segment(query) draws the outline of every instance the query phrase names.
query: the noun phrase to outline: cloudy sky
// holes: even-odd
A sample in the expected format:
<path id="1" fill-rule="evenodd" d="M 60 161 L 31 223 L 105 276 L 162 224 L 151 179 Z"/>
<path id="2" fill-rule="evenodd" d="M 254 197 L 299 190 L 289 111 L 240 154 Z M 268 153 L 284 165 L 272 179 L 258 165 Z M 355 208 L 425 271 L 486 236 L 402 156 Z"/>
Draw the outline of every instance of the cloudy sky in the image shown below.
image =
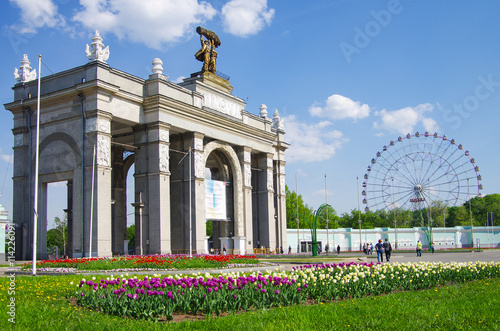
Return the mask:
<path id="1" fill-rule="evenodd" d="M 308 205 L 315 208 L 327 200 L 340 214 L 358 208 L 357 177 L 361 179 L 378 151 L 400 136 L 426 131 L 453 138 L 470 151 L 481 171 L 484 194 L 499 193 L 500 177 L 496 168 L 500 160 L 495 134 L 500 122 L 500 19 L 500 3 L 493 1 L 430 1 L 420 0 L 358 1 L 301 1 L 232 0 L 228 1 L 165 0 L 11 0 L 0 3 L 2 35 L 0 98 L 3 104 L 13 101 L 14 68 L 19 67 L 23 54 L 27 54 L 33 68 L 37 68 L 37 54 L 43 58 L 42 77 L 86 63 L 85 49 L 97 28 L 110 50 L 108 65 L 146 79 L 151 72 L 153 58 L 162 58 L 166 75 L 175 83 L 201 69 L 193 55 L 199 49 L 199 40 L 194 28 L 199 25 L 216 32 L 222 41 L 218 54 L 218 70 L 229 76 L 234 89 L 233 94 L 245 100 L 247 112 L 258 114 L 260 105 L 266 103 L 270 116 L 277 110 L 283 119 L 288 143 L 286 184 L 293 190 L 297 187 Z M 12 114 L 4 109 L 0 118 L 0 201 L 10 212 L 12 208 Z M 64 190 L 64 184 L 50 184 L 48 201 L 53 207 L 48 220 L 63 214 L 58 197 Z"/>

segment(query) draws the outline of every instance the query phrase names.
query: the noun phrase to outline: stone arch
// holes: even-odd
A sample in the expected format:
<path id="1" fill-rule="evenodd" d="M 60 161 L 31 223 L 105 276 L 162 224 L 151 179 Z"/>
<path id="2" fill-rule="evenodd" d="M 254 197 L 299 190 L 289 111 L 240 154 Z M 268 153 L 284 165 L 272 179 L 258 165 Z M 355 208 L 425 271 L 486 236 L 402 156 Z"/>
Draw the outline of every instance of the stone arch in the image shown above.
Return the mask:
<path id="1" fill-rule="evenodd" d="M 82 162 L 81 161 L 81 153 L 79 148 L 75 140 L 68 134 L 60 132 L 56 132 L 56 133 L 49 134 L 48 136 L 44 138 L 42 142 L 40 144 L 40 155 L 41 155 L 44 149 L 52 142 L 57 141 L 61 141 L 67 144 L 71 149 L 74 152 L 77 164 Z"/>
<path id="2" fill-rule="evenodd" d="M 203 166 L 207 163 L 207 159 L 212 152 L 216 150 L 222 152 L 227 158 L 231 167 L 234 184 L 234 191 L 233 195 L 234 201 L 234 236 L 244 236 L 243 211 L 243 186 L 241 166 L 237 155 L 233 148 L 229 144 L 217 141 L 212 141 L 204 146 L 203 162 Z"/>
<path id="3" fill-rule="evenodd" d="M 127 156 L 124 161 L 124 174 L 127 174 L 130 168 L 135 162 L 135 154 L 130 154 L 132 155 Z"/>
<path id="4" fill-rule="evenodd" d="M 60 132 L 50 134 L 44 138 L 40 144 L 39 149 L 39 155 L 43 157 L 45 151 L 51 143 L 55 143 L 60 142 L 68 146 L 71 151 L 74 158 L 74 161 L 72 165 L 67 164 L 67 168 L 61 167 L 59 162 L 57 166 L 52 166 L 52 169 L 46 169 L 47 172 L 53 173 L 69 171 L 72 171 L 80 165 L 81 165 L 82 159 L 81 152 L 76 142 L 73 137 L 68 134 Z M 35 165 L 35 153 L 33 153 L 31 163 L 33 169 Z M 52 162 L 44 162 L 42 168 L 49 164 L 55 164 Z"/>

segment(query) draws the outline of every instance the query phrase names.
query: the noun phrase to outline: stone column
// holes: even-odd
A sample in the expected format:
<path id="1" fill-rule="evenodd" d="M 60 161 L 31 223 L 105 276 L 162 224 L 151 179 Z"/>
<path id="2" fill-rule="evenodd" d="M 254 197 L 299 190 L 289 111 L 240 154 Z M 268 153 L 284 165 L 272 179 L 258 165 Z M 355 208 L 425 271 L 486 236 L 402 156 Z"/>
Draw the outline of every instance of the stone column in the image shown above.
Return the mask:
<path id="1" fill-rule="evenodd" d="M 166 254 L 171 252 L 170 180 L 169 148 L 169 135 L 170 126 L 164 123 L 157 122 L 151 123 L 146 126 L 138 126 L 135 130 L 135 144 L 138 148 L 135 153 L 135 179 L 136 203 L 144 202 L 144 214 L 139 219 L 136 211 L 136 233 L 142 230 L 142 250 L 144 254 Z M 142 200 L 138 199 L 140 194 L 142 195 Z M 136 242 L 136 248 L 139 243 Z"/>
<path id="2" fill-rule="evenodd" d="M 163 123 L 148 124 L 148 154 L 149 159 L 148 184 L 148 205 L 147 210 L 149 222 L 149 250 L 150 254 L 166 254 L 171 252 L 171 246 L 170 185 L 169 154 L 169 134 L 170 126 Z"/>
<path id="3" fill-rule="evenodd" d="M 67 217 L 67 241 L 66 252 L 65 254 L 72 257 L 73 247 L 74 234 L 73 233 L 74 229 L 73 218 L 73 180 L 67 180 L 67 207 L 64 211 Z"/>
<path id="4" fill-rule="evenodd" d="M 90 222 L 92 219 L 92 252 L 90 252 L 92 256 L 112 256 L 111 237 L 111 174 L 111 114 L 100 111 L 88 112 L 86 123 L 86 132 L 88 144 L 86 144 L 85 159 L 91 161 L 86 163 L 85 176 L 85 201 L 89 202 L 84 207 L 84 213 L 85 233 L 90 234 Z M 84 245 L 86 255 L 88 255 L 90 237 Z M 94 145 L 96 150 L 95 163 L 95 169 L 93 169 L 93 163 Z M 92 175 L 94 171 L 94 191 L 92 195 Z M 91 218 L 91 205 L 90 201 L 93 195 L 93 209 Z"/>
<path id="5" fill-rule="evenodd" d="M 275 162 L 275 170 L 274 170 L 276 174 L 275 178 L 276 198 L 275 205 L 276 203 L 277 229 L 277 245 L 282 246 L 285 251 L 288 246 L 287 245 L 286 228 L 287 230 L 286 213 L 286 200 L 285 177 L 285 162 L 283 159 L 284 155 L 281 155 L 278 161 Z"/>
<path id="6" fill-rule="evenodd" d="M 277 244 L 276 239 L 276 223 L 274 205 L 273 173 L 273 154 L 267 153 L 259 158 L 258 162 L 259 168 L 263 170 L 260 172 L 258 180 L 259 191 L 257 192 L 258 196 L 259 212 L 258 218 L 260 233 L 260 245 L 274 250 Z"/>
<path id="7" fill-rule="evenodd" d="M 143 221 L 144 209 L 145 205 L 142 200 L 142 192 L 136 192 L 136 202 L 131 204 L 135 209 L 135 255 L 143 255 L 146 248 L 145 243 L 143 232 L 143 227 L 144 219 Z"/>
<path id="8" fill-rule="evenodd" d="M 238 156 L 240 160 L 242 170 L 243 182 L 243 219 L 245 232 L 244 237 L 240 237 L 238 247 L 240 250 L 240 254 L 244 255 L 247 252 L 253 252 L 253 248 L 257 246 L 253 241 L 252 214 L 252 187 L 251 183 L 252 179 L 251 166 L 251 148 L 246 146 L 241 149 Z"/>
<path id="9" fill-rule="evenodd" d="M 48 187 L 47 183 L 39 183 L 38 206 L 37 213 L 38 211 L 37 240 L 37 259 L 42 260 L 47 259 L 47 220 L 47 191 Z"/>
<path id="10" fill-rule="evenodd" d="M 15 224 L 15 244 L 16 248 L 15 255 L 15 260 L 29 260 L 32 256 L 32 239 L 33 219 L 32 213 L 33 209 L 33 204 L 30 178 L 31 180 L 31 160 L 29 143 L 30 139 L 28 132 L 28 125 L 16 127 L 12 130 L 14 135 L 13 160 L 13 201 L 23 201 L 26 203 L 13 203 L 12 219 Z M 23 110 L 18 113 L 14 113 L 14 123 L 24 121 L 26 121 Z M 29 114 L 29 109 L 25 111 Z"/>
<path id="11" fill-rule="evenodd" d="M 199 253 L 203 252 L 206 233 L 205 204 L 205 168 L 203 134 L 197 132 L 193 132 L 193 138 L 191 146 L 193 152 L 192 159 L 193 165 L 192 167 L 194 171 L 191 183 L 192 199 L 192 234 L 193 252 Z M 189 218 L 186 218 L 187 242 L 186 244 L 189 245 Z M 189 208 L 189 196 L 187 196 L 186 203 L 188 204 L 185 208 Z M 185 177 L 185 181 L 190 179 Z M 188 189 L 185 194 L 189 194 Z M 185 161 L 186 166 L 189 165 Z M 188 212 L 185 216 L 189 216 Z"/>

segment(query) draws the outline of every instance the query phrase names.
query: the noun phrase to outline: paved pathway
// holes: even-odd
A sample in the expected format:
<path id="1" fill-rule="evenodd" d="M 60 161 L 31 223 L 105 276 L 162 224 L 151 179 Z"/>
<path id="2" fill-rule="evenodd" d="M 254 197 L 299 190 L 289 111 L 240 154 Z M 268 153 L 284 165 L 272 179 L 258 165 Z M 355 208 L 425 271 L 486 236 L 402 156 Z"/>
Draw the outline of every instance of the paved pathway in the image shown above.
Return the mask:
<path id="1" fill-rule="evenodd" d="M 480 252 L 441 252 L 437 251 L 433 254 L 428 251 L 423 251 L 421 257 L 417 257 L 415 253 L 411 252 L 401 252 L 393 251 L 390 263 L 419 262 L 423 261 L 428 262 L 438 262 L 449 263 L 453 261 L 456 262 L 472 262 L 476 261 L 489 262 L 500 262 L 500 250 L 497 249 L 493 250 L 484 250 Z M 364 253 L 352 252 L 346 252 L 339 255 L 335 254 L 320 254 L 322 264 L 323 263 L 328 263 L 324 259 L 328 257 L 332 257 L 332 263 L 339 263 L 338 259 L 341 258 L 343 262 L 372 262 L 377 263 L 377 257 L 376 253 L 369 255 L 365 255 Z M 280 264 L 284 270 L 290 270 L 294 267 L 308 263 L 280 263 Z M 313 258 L 309 263 L 315 263 Z M 346 258 L 342 259 L 344 255 Z"/>
<path id="2" fill-rule="evenodd" d="M 431 262 L 439 262 L 448 263 L 453 261 L 456 262 L 472 262 L 476 261 L 491 262 L 500 262 L 500 250 L 484 250 L 480 252 L 473 251 L 469 252 L 442 252 L 436 251 L 432 253 L 428 251 L 422 251 L 422 256 L 417 258 L 416 253 L 406 253 L 393 252 L 391 259 L 391 262 L 397 262 L 401 263 L 406 262 L 418 262 L 422 261 Z M 375 261 L 377 260 L 376 254 L 370 255 L 368 256 L 363 254 L 365 259 L 368 261 L 372 260 Z"/>
<path id="3" fill-rule="evenodd" d="M 428 251 L 423 251 L 421 257 L 417 257 L 415 253 L 411 253 L 407 252 L 403 253 L 395 251 L 393 252 L 390 263 L 418 262 L 422 261 L 431 262 L 439 262 L 448 263 L 453 261 L 458 262 L 472 262 L 476 261 L 489 262 L 500 262 L 500 250 L 494 249 L 477 252 L 441 252 L 437 251 L 433 254 Z M 287 262 L 279 263 L 279 266 L 270 266 L 251 267 L 211 270 L 207 271 L 213 274 L 227 272 L 240 272 L 259 271 L 264 272 L 268 270 L 277 270 L 280 266 L 282 270 L 290 270 L 294 267 L 310 263 L 318 263 L 312 257 L 309 262 Z M 321 263 L 329 263 L 324 259 L 331 257 L 333 263 L 338 263 L 340 258 L 344 262 L 377 262 L 376 254 L 370 255 L 354 252 L 346 252 L 339 255 L 330 253 L 329 255 L 323 254 L 320 255 Z M 129 274 L 191 274 L 200 272 L 205 274 L 206 270 L 192 270 L 190 271 L 144 271 L 132 272 L 128 271 Z M 0 276 L 5 276 L 9 275 L 9 268 L 5 267 L 0 267 Z M 128 272 L 114 271 L 106 273 L 117 276 Z M 300 260 L 306 261 L 309 256 L 303 256 Z M 97 273 L 78 273 L 84 275 L 95 274 Z M 30 275 L 32 271 L 29 271 L 25 274 Z"/>

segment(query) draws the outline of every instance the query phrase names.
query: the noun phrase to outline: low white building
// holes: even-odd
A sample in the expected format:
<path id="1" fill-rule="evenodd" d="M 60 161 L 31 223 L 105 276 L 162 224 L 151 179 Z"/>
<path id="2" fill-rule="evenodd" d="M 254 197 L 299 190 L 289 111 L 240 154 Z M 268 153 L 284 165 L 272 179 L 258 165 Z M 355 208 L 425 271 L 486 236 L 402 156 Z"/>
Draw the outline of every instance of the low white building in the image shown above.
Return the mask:
<path id="1" fill-rule="evenodd" d="M 375 245 L 379 239 L 385 241 L 386 237 L 392 244 L 394 249 L 412 250 L 416 248 L 417 241 L 421 241 L 424 248 L 429 248 L 429 233 L 425 227 L 416 227 L 412 228 L 385 228 L 363 229 L 344 228 L 325 230 L 327 229 L 317 229 L 317 241 L 320 246 L 321 251 L 324 252 L 328 243 L 329 251 L 336 250 L 337 246 L 340 246 L 342 251 L 359 251 L 363 244 L 367 243 Z M 471 248 L 471 237 L 474 241 L 474 247 L 489 248 L 500 248 L 500 226 L 480 227 L 473 227 L 472 234 L 470 226 L 459 226 L 450 228 L 432 228 L 432 239 L 435 249 L 464 248 Z M 309 252 L 312 248 L 312 234 L 310 229 L 299 229 L 298 234 L 296 229 L 287 229 L 287 241 L 293 252 Z"/>

